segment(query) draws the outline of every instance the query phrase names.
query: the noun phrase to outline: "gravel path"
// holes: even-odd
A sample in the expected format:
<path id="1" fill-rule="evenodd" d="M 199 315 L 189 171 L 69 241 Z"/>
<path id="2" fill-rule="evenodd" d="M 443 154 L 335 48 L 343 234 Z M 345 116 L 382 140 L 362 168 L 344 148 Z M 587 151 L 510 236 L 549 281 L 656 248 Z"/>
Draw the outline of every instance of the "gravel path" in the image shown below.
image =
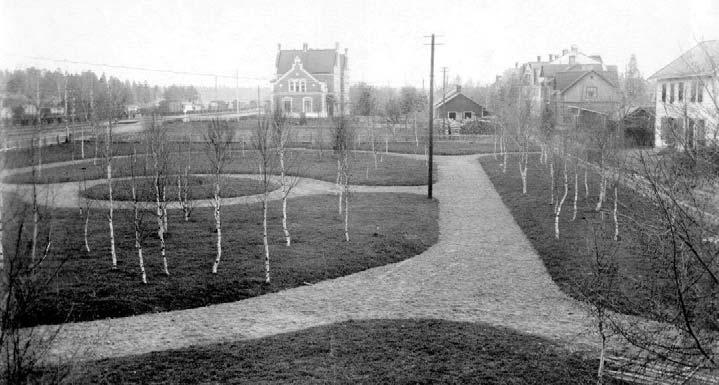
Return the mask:
<path id="1" fill-rule="evenodd" d="M 494 324 L 545 337 L 570 346 L 596 346 L 596 339 L 591 331 L 591 320 L 577 302 L 564 295 L 551 279 L 543 264 L 501 200 L 475 156 L 437 157 L 441 179 L 433 188 L 440 203 L 440 235 L 438 243 L 420 255 L 398 263 L 375 268 L 344 277 L 236 302 L 186 310 L 64 325 L 50 352 L 56 357 L 71 355 L 76 359 L 114 357 L 226 341 L 255 338 L 353 319 L 398 318 L 433 318 Z"/>

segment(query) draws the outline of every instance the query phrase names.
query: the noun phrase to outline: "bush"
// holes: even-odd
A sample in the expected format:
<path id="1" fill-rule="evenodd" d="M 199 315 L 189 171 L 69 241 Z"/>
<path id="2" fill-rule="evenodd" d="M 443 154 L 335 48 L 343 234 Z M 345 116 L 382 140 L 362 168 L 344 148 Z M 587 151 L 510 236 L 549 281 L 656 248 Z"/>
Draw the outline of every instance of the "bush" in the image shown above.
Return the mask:
<path id="1" fill-rule="evenodd" d="M 487 134 L 494 134 L 494 127 L 490 122 L 483 120 L 471 120 L 463 123 L 460 129 L 460 134 L 472 134 L 476 135 Z"/>

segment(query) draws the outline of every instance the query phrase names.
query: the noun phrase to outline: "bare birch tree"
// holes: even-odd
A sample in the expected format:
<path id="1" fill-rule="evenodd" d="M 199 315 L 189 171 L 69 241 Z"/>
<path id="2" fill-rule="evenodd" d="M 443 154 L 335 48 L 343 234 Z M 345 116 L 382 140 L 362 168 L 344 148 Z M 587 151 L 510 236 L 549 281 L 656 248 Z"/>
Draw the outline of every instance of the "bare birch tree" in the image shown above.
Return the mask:
<path id="1" fill-rule="evenodd" d="M 169 167 L 169 149 L 167 145 L 167 128 L 160 123 L 157 117 L 153 116 L 150 120 L 145 128 L 147 147 L 150 152 L 152 161 L 153 179 L 153 185 L 155 194 L 155 198 L 157 223 L 157 233 L 160 244 L 160 252 L 163 264 L 163 271 L 166 275 L 170 275 L 166 253 L 165 234 L 167 230 L 167 211 L 166 190 Z"/>
<path id="2" fill-rule="evenodd" d="M 138 198 L 137 185 L 137 155 L 135 147 L 133 145 L 133 152 L 130 159 L 131 183 L 131 190 L 133 213 L 133 225 L 135 245 L 138 255 L 139 266 L 141 274 L 141 280 L 143 284 L 147 284 L 147 276 L 146 274 L 143 253 L 142 235 L 143 231 L 141 204 Z"/>
<path id="3" fill-rule="evenodd" d="M 191 152 L 191 142 L 189 136 L 185 143 L 185 150 L 182 149 L 182 144 L 178 144 L 178 157 L 181 157 L 180 162 L 184 162 L 182 169 L 177 174 L 177 193 L 178 201 L 183 212 L 184 221 L 188 223 L 193 208 L 192 203 L 192 190 L 190 186 L 190 176 L 192 159 Z"/>
<path id="4" fill-rule="evenodd" d="M 292 133 L 290 126 L 286 123 L 286 119 L 279 110 L 273 114 L 272 139 L 272 143 L 277 153 L 277 159 L 279 163 L 280 178 L 280 182 L 282 194 L 282 223 L 283 231 L 285 236 L 286 246 L 291 246 L 291 235 L 289 231 L 287 209 L 288 198 L 293 188 L 297 183 L 299 179 L 295 176 L 287 174 L 293 168 L 298 166 L 297 162 L 298 157 L 287 151 L 287 146 L 291 139 Z"/>
<path id="5" fill-rule="evenodd" d="M 273 146 L 272 130 L 273 118 L 265 116 L 258 124 L 253 136 L 253 145 L 258 154 L 257 161 L 261 184 L 263 189 L 262 198 L 262 214 L 263 218 L 262 225 L 262 233 L 264 257 L 265 279 L 265 283 L 270 283 L 271 279 L 270 256 L 268 233 L 268 214 L 269 198 L 271 183 L 271 177 L 274 170 L 275 162 L 275 150 Z"/>
<path id="6" fill-rule="evenodd" d="M 231 129 L 226 121 L 222 121 L 217 119 L 212 119 L 209 124 L 205 136 L 205 148 L 214 178 L 214 194 L 212 202 L 214 211 L 215 227 L 217 236 L 216 247 L 216 257 L 212 269 L 212 273 L 216 275 L 222 255 L 222 233 L 221 210 L 222 206 L 221 197 L 222 180 L 225 167 L 232 160 L 231 145 L 234 135 L 234 130 Z"/>

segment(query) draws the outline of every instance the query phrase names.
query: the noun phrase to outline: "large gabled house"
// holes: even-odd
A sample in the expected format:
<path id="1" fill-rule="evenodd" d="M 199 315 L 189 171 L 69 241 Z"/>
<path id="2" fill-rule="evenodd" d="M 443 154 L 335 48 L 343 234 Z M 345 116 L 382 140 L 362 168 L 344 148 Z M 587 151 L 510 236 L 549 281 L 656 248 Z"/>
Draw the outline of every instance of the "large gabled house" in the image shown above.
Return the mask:
<path id="1" fill-rule="evenodd" d="M 719 112 L 717 102 L 719 95 L 719 40 L 701 42 L 648 78 L 656 83 L 655 147 L 694 147 L 717 141 Z"/>
<path id="2" fill-rule="evenodd" d="M 309 49 L 306 42 L 301 50 L 292 49 L 284 51 L 279 44 L 276 60 L 276 75 L 272 83 L 272 95 L 271 100 L 274 108 L 278 109 L 288 116 L 293 117 L 324 117 L 340 115 L 342 106 L 345 114 L 349 114 L 349 74 L 347 54 L 347 48 L 342 53 L 337 42 L 334 49 Z"/>
<path id="3" fill-rule="evenodd" d="M 539 116 L 544 109 L 551 109 L 560 127 L 572 127 L 581 122 L 583 117 L 589 116 L 593 118 L 599 115 L 609 118 L 616 118 L 615 114 L 622 100 L 619 86 L 617 66 L 605 65 L 600 55 L 585 55 L 575 45 L 569 49 L 564 49 L 561 54 L 549 54 L 544 61 L 541 55 L 535 61 L 522 64 L 516 63 L 514 69 L 509 71 L 519 86 L 519 91 L 531 101 L 532 114 Z"/>

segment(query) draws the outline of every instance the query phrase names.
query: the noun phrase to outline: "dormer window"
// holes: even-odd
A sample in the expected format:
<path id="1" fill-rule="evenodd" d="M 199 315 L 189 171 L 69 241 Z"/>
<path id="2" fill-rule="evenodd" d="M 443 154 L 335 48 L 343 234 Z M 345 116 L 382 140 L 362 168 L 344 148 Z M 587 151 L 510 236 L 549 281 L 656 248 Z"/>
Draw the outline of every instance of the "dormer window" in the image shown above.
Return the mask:
<path id="1" fill-rule="evenodd" d="M 289 81 L 289 91 L 292 92 L 306 92 L 307 87 L 306 86 L 306 80 L 302 79 L 292 79 L 290 80 Z"/>

